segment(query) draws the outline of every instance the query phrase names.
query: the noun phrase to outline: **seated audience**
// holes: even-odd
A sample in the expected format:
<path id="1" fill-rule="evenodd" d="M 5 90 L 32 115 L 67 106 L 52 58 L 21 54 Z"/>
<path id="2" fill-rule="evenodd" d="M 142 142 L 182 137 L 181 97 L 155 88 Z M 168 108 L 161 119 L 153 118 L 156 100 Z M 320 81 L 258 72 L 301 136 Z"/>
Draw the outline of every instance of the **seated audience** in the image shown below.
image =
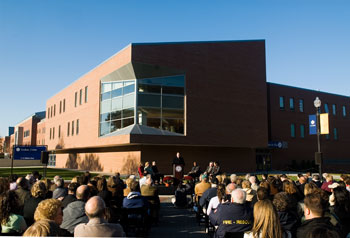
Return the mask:
<path id="1" fill-rule="evenodd" d="M 328 175 L 327 173 L 326 177 L 326 181 L 324 182 L 323 183 L 321 187 L 321 189 L 325 190 L 328 194 L 331 194 L 331 188 L 329 188 L 329 185 L 333 184 L 333 177 L 332 175 Z"/>
<path id="2" fill-rule="evenodd" d="M 211 187 L 211 185 L 208 181 L 208 179 L 207 175 L 203 174 L 202 177 L 202 178 L 201 182 L 195 185 L 195 191 L 196 201 L 198 201 L 198 197 L 201 197 L 205 191 Z"/>
<path id="3" fill-rule="evenodd" d="M 249 177 L 249 181 L 251 184 L 251 189 L 255 190 L 256 192 L 259 186 L 257 183 L 257 181 L 256 176 L 251 176 Z"/>
<path id="4" fill-rule="evenodd" d="M 257 192 L 251 188 L 251 185 L 249 181 L 248 180 L 244 180 L 242 183 L 242 188 L 246 193 L 246 202 L 251 203 L 249 204 L 253 205 L 255 204 L 257 200 L 257 196 L 256 194 Z"/>
<path id="5" fill-rule="evenodd" d="M 224 184 L 219 184 L 217 188 L 217 195 L 210 199 L 206 212 L 208 216 L 209 216 L 212 211 L 217 209 L 218 205 L 227 201 L 226 196 L 226 188 Z"/>
<path id="6" fill-rule="evenodd" d="M 245 205 L 245 201 L 246 195 L 243 190 L 238 188 L 233 191 L 231 197 L 231 203 L 223 203 L 218 206 L 216 210 L 210 213 L 209 218 L 212 225 L 217 226 L 217 229 L 215 233 L 215 237 L 220 238 L 225 237 L 225 232 L 244 232 L 250 230 L 252 227 L 253 220 L 253 216 L 252 211 L 250 207 Z"/>
<path id="7" fill-rule="evenodd" d="M 62 207 L 65 208 L 66 208 L 68 204 L 77 200 L 76 195 L 76 191 L 79 186 L 79 184 L 74 182 L 68 185 L 68 193 L 66 197 L 62 200 Z"/>
<path id="8" fill-rule="evenodd" d="M 123 207 L 128 208 L 135 208 L 146 207 L 147 204 L 146 203 L 145 199 L 141 196 L 139 184 L 137 181 L 132 181 L 130 185 L 130 189 L 131 191 L 123 200 Z"/>
<path id="9" fill-rule="evenodd" d="M 284 237 L 286 238 L 289 236 L 282 236 L 282 231 L 278 216 L 276 211 L 271 201 L 267 199 L 263 200 L 259 200 L 254 206 L 254 221 L 253 226 L 251 231 L 244 234 L 244 238 L 280 238 Z"/>
<path id="10" fill-rule="evenodd" d="M 23 214 L 23 208 L 25 201 L 27 201 L 30 197 L 31 195 L 29 189 L 29 184 L 27 180 L 23 177 L 19 177 L 16 182 L 17 184 L 17 188 L 15 191 L 17 195 L 19 200 L 18 199 L 18 204 L 21 214 Z"/>
<path id="11" fill-rule="evenodd" d="M 101 197 L 109 208 L 110 204 L 109 203 L 112 197 L 112 195 L 111 191 L 108 190 L 107 186 L 107 182 L 105 178 L 103 177 L 97 181 L 97 189 L 98 191 L 97 196 Z"/>
<path id="12" fill-rule="evenodd" d="M 32 225 L 34 222 L 34 214 L 36 209 L 38 205 L 41 201 L 45 200 L 46 196 L 47 189 L 45 185 L 42 181 L 38 181 L 32 186 L 31 191 L 31 195 L 32 195 L 29 199 L 25 201 L 23 211 L 23 215 L 25 219 L 28 226 Z"/>
<path id="13" fill-rule="evenodd" d="M 213 197 L 217 196 L 217 190 L 218 180 L 215 178 L 214 177 L 211 181 L 211 188 L 207 189 L 202 195 L 199 201 L 200 208 L 201 207 L 206 209 L 209 202 Z"/>
<path id="14" fill-rule="evenodd" d="M 16 193 L 12 190 L 6 190 L 8 191 L 4 192 L 0 195 L 0 211 L 1 233 L 7 234 L 14 233 L 20 234 L 24 232 L 26 230 L 27 226 L 27 225 L 23 216 L 19 215 L 18 214 L 18 198 Z"/>
<path id="15" fill-rule="evenodd" d="M 106 207 L 104 200 L 98 196 L 94 196 L 88 200 L 85 206 L 85 210 L 89 220 L 87 224 L 83 223 L 76 226 L 74 230 L 74 236 L 77 237 L 121 237 L 125 236 L 123 229 L 119 224 L 108 223 L 105 219 L 105 215 Z"/>
<path id="16" fill-rule="evenodd" d="M 67 190 L 64 186 L 64 182 L 63 178 L 58 178 L 60 179 L 57 179 L 55 183 L 56 185 L 56 189 L 53 191 L 52 198 L 57 199 L 58 199 L 62 200 L 67 194 Z"/>
<path id="17" fill-rule="evenodd" d="M 331 211 L 335 214 L 337 218 L 339 223 L 340 223 L 341 233 L 344 237 L 350 233 L 350 195 L 348 191 L 347 191 L 345 187 L 337 186 L 339 187 L 337 187 L 333 189 L 334 199 L 334 206 L 331 207 Z"/>
<path id="18" fill-rule="evenodd" d="M 297 228 L 298 227 L 300 226 L 300 220 L 296 211 L 295 208 L 290 202 L 290 198 L 286 192 L 280 192 L 275 195 L 273 200 L 273 204 L 276 208 L 280 223 L 283 231 L 287 231 L 291 233 L 293 237 L 295 237 Z"/>
<path id="19" fill-rule="evenodd" d="M 195 179 L 196 179 L 200 176 L 201 172 L 200 166 L 196 164 L 198 163 L 197 162 L 193 162 L 193 166 L 188 174 L 190 176 Z"/>
<path id="20" fill-rule="evenodd" d="M 25 237 L 56 237 L 61 236 L 59 226 L 53 221 L 44 219 L 42 220 L 37 221 L 26 230 L 23 235 Z"/>
<path id="21" fill-rule="evenodd" d="M 154 180 L 156 184 L 158 184 L 163 181 L 164 176 L 163 174 L 159 172 L 158 167 L 157 169 L 156 161 L 152 161 L 152 167 L 151 165 L 152 170 L 154 173 Z"/>
<path id="22" fill-rule="evenodd" d="M 74 229 L 78 224 L 82 223 L 86 223 L 88 222 L 88 218 L 85 213 L 85 204 L 89 197 L 89 187 L 86 185 L 82 185 L 77 188 L 76 192 L 76 196 L 77 200 L 68 204 L 66 208 L 63 211 L 63 219 L 62 223 L 60 227 L 69 231 L 72 235 L 74 231 Z"/>
<path id="23" fill-rule="evenodd" d="M 305 220 L 297 230 L 297 238 L 302 238 L 310 236 L 314 229 L 319 228 L 323 228 L 327 230 L 332 231 L 338 232 L 331 222 L 329 217 L 325 217 L 324 215 L 327 208 L 327 202 L 322 198 L 320 193 L 313 193 L 305 196 L 304 203 L 304 210 Z"/>

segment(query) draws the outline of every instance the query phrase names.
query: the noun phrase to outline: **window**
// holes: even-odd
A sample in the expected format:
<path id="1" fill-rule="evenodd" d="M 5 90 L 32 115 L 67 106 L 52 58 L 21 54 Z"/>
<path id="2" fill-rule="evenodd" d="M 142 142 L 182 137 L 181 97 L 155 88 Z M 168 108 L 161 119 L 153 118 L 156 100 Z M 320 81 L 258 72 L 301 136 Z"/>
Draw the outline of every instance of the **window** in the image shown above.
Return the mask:
<path id="1" fill-rule="evenodd" d="M 329 140 L 330 138 L 329 134 L 326 134 L 326 140 Z"/>
<path id="2" fill-rule="evenodd" d="M 334 134 L 334 140 L 338 140 L 338 137 L 337 128 L 334 128 L 333 132 Z"/>
<path id="3" fill-rule="evenodd" d="M 61 114 L 62 110 L 62 101 L 60 101 L 59 114 Z"/>
<path id="4" fill-rule="evenodd" d="M 30 136 L 30 130 L 26 130 L 25 132 L 24 130 L 24 137 L 26 137 Z"/>
<path id="5" fill-rule="evenodd" d="M 346 106 L 342 106 L 343 117 L 346 117 Z"/>
<path id="6" fill-rule="evenodd" d="M 280 109 L 283 110 L 285 109 L 284 101 L 284 97 L 282 96 L 281 95 L 279 99 Z"/>
<path id="7" fill-rule="evenodd" d="M 295 138 L 295 124 L 291 124 L 291 137 L 294 138 Z"/>
<path id="8" fill-rule="evenodd" d="M 334 103 L 332 106 L 333 115 L 336 115 L 336 105 Z"/>
<path id="9" fill-rule="evenodd" d="M 51 141 L 52 135 L 52 128 L 50 128 L 50 134 L 49 138 Z"/>
<path id="10" fill-rule="evenodd" d="M 79 100 L 79 105 L 82 105 L 82 89 L 80 89 Z"/>
<path id="11" fill-rule="evenodd" d="M 304 101 L 305 100 L 301 99 L 299 101 L 299 110 L 300 112 L 304 112 Z"/>
<path id="12" fill-rule="evenodd" d="M 48 107 L 47 112 L 47 117 L 50 118 L 50 107 Z"/>
<path id="13" fill-rule="evenodd" d="M 70 132 L 70 122 L 68 122 L 67 127 L 67 136 L 69 136 Z"/>
<path id="14" fill-rule="evenodd" d="M 53 126 L 53 130 L 51 131 L 53 131 L 52 135 L 52 139 L 54 139 L 55 135 L 55 128 Z"/>
<path id="15" fill-rule="evenodd" d="M 65 112 L 65 98 L 63 101 L 63 112 Z"/>
<path id="16" fill-rule="evenodd" d="M 53 106 L 51 106 L 51 112 L 50 116 L 52 119 L 53 113 Z"/>
<path id="17" fill-rule="evenodd" d="M 300 137 L 303 138 L 305 137 L 305 127 L 302 123 L 302 125 L 300 125 Z"/>
<path id="18" fill-rule="evenodd" d="M 290 107 L 291 108 L 289 109 L 294 111 L 295 107 L 294 109 L 294 98 L 290 98 L 289 102 L 290 106 L 289 104 Z"/>
<path id="19" fill-rule="evenodd" d="M 75 107 L 77 107 L 77 100 L 78 94 L 79 93 L 75 92 Z"/>
<path id="20" fill-rule="evenodd" d="M 71 124 L 72 126 L 72 133 L 71 133 L 73 137 L 74 133 L 74 122 L 73 120 Z"/>
<path id="21" fill-rule="evenodd" d="M 54 115 L 55 117 L 56 108 L 56 104 L 54 104 Z"/>
<path id="22" fill-rule="evenodd" d="M 85 103 L 89 102 L 88 101 L 88 86 L 86 86 L 85 89 Z"/>
<path id="23" fill-rule="evenodd" d="M 59 124 L 58 131 L 58 138 L 62 137 L 61 136 L 61 126 Z"/>
<path id="24" fill-rule="evenodd" d="M 324 106 L 325 113 L 329 113 L 329 108 L 327 103 L 325 103 Z"/>
<path id="25" fill-rule="evenodd" d="M 45 127 L 42 128 L 42 133 L 45 133 L 46 131 Z"/>
<path id="26" fill-rule="evenodd" d="M 79 119 L 77 119 L 76 124 L 76 135 L 80 134 L 79 133 Z"/>

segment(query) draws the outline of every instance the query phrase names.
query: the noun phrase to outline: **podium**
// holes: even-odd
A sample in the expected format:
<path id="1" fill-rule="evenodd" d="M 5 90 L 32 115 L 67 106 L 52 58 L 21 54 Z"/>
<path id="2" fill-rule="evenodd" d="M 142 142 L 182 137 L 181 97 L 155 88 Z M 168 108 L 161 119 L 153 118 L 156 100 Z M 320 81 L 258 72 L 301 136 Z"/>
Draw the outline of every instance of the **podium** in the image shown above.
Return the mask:
<path id="1" fill-rule="evenodd" d="M 181 180 L 183 179 L 184 171 L 184 165 L 182 164 L 173 164 L 173 175 L 176 179 Z"/>

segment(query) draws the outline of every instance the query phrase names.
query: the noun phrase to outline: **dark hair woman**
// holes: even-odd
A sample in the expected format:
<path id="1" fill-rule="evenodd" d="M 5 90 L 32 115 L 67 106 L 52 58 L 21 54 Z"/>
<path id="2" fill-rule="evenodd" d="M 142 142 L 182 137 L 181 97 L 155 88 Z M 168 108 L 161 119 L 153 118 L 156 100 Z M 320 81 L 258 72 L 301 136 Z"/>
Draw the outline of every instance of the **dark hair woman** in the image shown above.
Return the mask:
<path id="1" fill-rule="evenodd" d="M 7 191 L 0 195 L 0 217 L 2 233 L 16 233 L 19 235 L 23 233 L 26 230 L 27 226 L 23 216 L 17 215 L 18 203 L 18 197 L 16 193 L 15 192 L 11 190 L 12 191 Z"/>

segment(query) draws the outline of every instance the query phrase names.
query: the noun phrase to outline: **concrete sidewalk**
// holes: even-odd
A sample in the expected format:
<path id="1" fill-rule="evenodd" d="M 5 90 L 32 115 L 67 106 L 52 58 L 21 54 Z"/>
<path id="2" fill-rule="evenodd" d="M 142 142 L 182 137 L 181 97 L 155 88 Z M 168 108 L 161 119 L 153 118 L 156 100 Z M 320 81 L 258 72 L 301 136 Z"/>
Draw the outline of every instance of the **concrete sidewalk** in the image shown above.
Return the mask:
<path id="1" fill-rule="evenodd" d="M 204 225 L 199 226 L 196 220 L 194 212 L 189 209 L 182 209 L 174 207 L 170 201 L 171 197 L 170 196 L 166 197 L 165 196 L 161 198 L 161 202 L 160 217 L 158 226 L 152 226 L 148 236 L 146 237 L 155 238 L 163 238 L 178 237 L 185 238 L 189 237 L 194 238 L 204 237 L 208 237 L 205 231 Z"/>

